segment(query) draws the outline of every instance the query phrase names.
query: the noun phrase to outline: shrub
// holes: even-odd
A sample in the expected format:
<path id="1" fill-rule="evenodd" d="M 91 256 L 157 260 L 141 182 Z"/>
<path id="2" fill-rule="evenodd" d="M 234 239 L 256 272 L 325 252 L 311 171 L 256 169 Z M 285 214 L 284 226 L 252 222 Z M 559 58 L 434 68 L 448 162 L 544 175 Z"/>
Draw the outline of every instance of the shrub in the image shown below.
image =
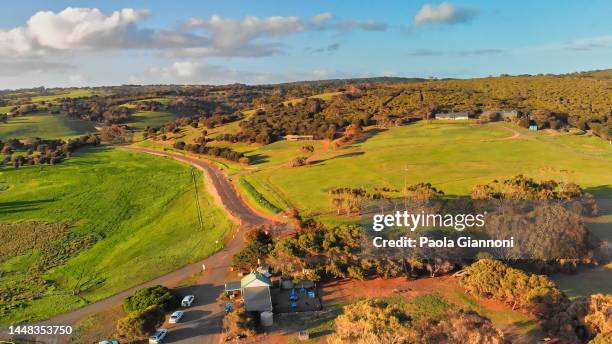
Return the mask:
<path id="1" fill-rule="evenodd" d="M 586 325 L 589 332 L 594 335 L 598 333 L 598 337 L 606 337 L 604 336 L 612 337 L 612 295 L 608 294 L 596 294 L 591 296 L 588 305 L 588 313 L 584 319 Z"/>
<path id="2" fill-rule="evenodd" d="M 125 299 L 123 303 L 123 307 L 126 312 L 141 311 L 153 305 L 161 307 L 164 311 L 169 311 L 179 306 L 180 301 L 178 296 L 172 290 L 160 285 L 137 290 L 133 295 Z"/>
<path id="3" fill-rule="evenodd" d="M 335 334 L 332 335 L 329 341 L 331 343 L 411 343 L 416 342 L 417 335 L 411 327 L 410 318 L 405 312 L 395 305 L 391 305 L 379 300 L 366 300 L 344 307 L 342 314 L 336 318 L 334 322 Z"/>
<path id="4" fill-rule="evenodd" d="M 422 337 L 426 343 L 451 343 L 474 344 L 501 344 L 506 343 L 503 333 L 494 327 L 489 319 L 483 317 L 472 311 L 464 312 L 449 311 L 437 325 L 425 328 L 423 332 L 425 332 Z"/>
<path id="5" fill-rule="evenodd" d="M 119 319 L 116 327 L 116 331 L 115 335 L 119 338 L 125 341 L 130 342 L 145 339 L 151 334 L 154 333 L 158 326 L 162 324 L 164 320 L 164 312 L 161 307 L 153 305 L 148 307 L 141 311 L 135 311 L 130 313 L 125 317 Z"/>

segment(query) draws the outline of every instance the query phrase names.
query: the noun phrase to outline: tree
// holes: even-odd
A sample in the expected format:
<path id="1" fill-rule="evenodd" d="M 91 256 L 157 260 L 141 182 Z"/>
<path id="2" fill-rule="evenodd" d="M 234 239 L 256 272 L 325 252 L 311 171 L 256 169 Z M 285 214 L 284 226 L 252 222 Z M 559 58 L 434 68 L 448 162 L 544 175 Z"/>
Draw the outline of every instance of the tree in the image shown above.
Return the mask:
<path id="1" fill-rule="evenodd" d="M 306 154 L 312 154 L 314 151 L 314 146 L 310 145 L 305 145 L 300 148 L 301 151 Z"/>
<path id="2" fill-rule="evenodd" d="M 141 311 L 153 305 L 160 306 L 163 310 L 168 311 L 178 307 L 180 301 L 178 295 L 175 294 L 173 290 L 160 285 L 137 290 L 134 294 L 123 301 L 123 307 L 126 312 Z"/>
<path id="3" fill-rule="evenodd" d="M 589 333 L 598 337 L 606 337 L 604 336 L 612 337 L 612 294 L 594 294 L 596 295 L 591 295 L 588 304 L 588 314 L 585 316 L 584 321 L 587 327 Z"/>
<path id="4" fill-rule="evenodd" d="M 297 167 L 305 165 L 307 162 L 308 157 L 294 157 L 290 162 L 291 167 Z"/>
<path id="5" fill-rule="evenodd" d="M 241 271 L 251 271 L 258 266 L 258 262 L 265 259 L 272 248 L 272 236 L 261 228 L 259 228 L 247 233 L 247 245 L 239 252 L 232 257 L 232 267 Z"/>

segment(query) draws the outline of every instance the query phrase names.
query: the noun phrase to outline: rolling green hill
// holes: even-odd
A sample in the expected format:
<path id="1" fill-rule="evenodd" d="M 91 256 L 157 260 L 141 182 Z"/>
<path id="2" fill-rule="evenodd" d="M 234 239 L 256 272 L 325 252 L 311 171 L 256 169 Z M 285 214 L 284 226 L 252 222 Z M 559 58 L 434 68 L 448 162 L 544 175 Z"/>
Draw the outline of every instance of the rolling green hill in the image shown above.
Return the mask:
<path id="1" fill-rule="evenodd" d="M 465 123 L 449 124 L 432 121 L 382 130 L 365 141 L 336 149 L 330 148 L 321 141 L 279 142 L 263 146 L 238 144 L 230 145 L 236 150 L 245 152 L 257 163 L 246 168 L 248 172 L 244 177 L 253 185 L 272 203 L 279 207 L 288 204 L 297 208 L 307 215 L 318 215 L 331 213 L 327 198 L 327 191 L 336 187 L 361 187 L 370 190 L 376 187 L 398 188 L 420 182 L 429 182 L 449 195 L 468 195 L 473 186 L 522 174 L 541 180 L 548 179 L 576 182 L 598 196 L 607 197 L 612 196 L 612 146 L 607 142 L 593 136 L 545 131 L 534 133 L 507 123 L 493 123 L 482 125 Z M 315 153 L 309 159 L 311 165 L 291 168 L 288 163 L 293 157 L 305 155 L 299 147 L 311 143 L 315 148 Z M 235 169 L 246 169 L 236 164 L 229 164 Z"/>
<path id="2" fill-rule="evenodd" d="M 26 237 L 34 230 L 41 239 L 49 231 L 55 232 L 46 240 L 35 241 L 32 247 L 24 250 L 8 241 L 0 243 L 0 292 L 13 296 L 11 302 L 4 302 L 0 308 L 0 324 L 12 323 L 43 318 L 81 306 L 86 303 L 106 297 L 209 255 L 218 249 L 209 243 L 222 238 L 232 224 L 204 191 L 201 172 L 197 172 L 200 202 L 204 216 L 204 231 L 199 229 L 191 167 L 164 158 L 102 147 L 79 153 L 58 166 L 28 166 L 15 170 L 11 168 L 0 168 L 0 237 Z M 82 286 L 79 295 L 72 294 L 76 286 Z"/>
<path id="3" fill-rule="evenodd" d="M 8 123 L 0 123 L 0 139 L 15 138 L 22 139 L 32 137 L 38 137 L 48 139 L 65 138 L 79 135 L 91 132 L 95 132 L 94 124 L 83 120 L 70 118 L 65 115 L 60 114 L 56 115 L 47 113 L 35 113 L 22 116 L 12 117 L 8 120 Z"/>

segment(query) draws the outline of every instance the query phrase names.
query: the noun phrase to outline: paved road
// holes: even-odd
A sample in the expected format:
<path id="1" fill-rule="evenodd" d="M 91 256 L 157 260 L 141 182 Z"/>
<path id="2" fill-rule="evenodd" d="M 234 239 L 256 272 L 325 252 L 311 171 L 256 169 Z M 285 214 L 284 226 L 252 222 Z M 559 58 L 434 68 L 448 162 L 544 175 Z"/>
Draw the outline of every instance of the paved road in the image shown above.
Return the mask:
<path id="1" fill-rule="evenodd" d="M 206 265 L 206 270 L 201 279 L 197 284 L 179 292 L 193 294 L 197 297 L 193 306 L 185 311 L 184 319 L 181 323 L 174 325 L 163 324 L 170 330 L 165 343 L 219 343 L 222 329 L 223 310 L 216 301 L 224 286 L 232 256 L 242 248 L 244 243 L 244 229 L 253 225 L 270 224 L 272 221 L 256 213 L 243 202 L 223 173 L 218 168 L 207 162 L 197 159 L 170 152 L 165 152 L 144 148 L 136 148 L 130 147 L 126 149 L 170 157 L 183 162 L 191 164 L 205 172 L 225 209 L 241 222 L 240 228 L 236 234 L 221 251 L 199 262 L 191 264 L 173 272 L 108 298 L 67 313 L 59 315 L 40 323 L 46 325 L 74 325 L 77 321 L 119 304 L 125 298 L 131 295 L 135 290 L 145 287 L 156 285 L 172 286 L 202 271 L 202 266 Z M 47 343 L 63 343 L 67 338 L 38 337 L 33 339 Z"/>

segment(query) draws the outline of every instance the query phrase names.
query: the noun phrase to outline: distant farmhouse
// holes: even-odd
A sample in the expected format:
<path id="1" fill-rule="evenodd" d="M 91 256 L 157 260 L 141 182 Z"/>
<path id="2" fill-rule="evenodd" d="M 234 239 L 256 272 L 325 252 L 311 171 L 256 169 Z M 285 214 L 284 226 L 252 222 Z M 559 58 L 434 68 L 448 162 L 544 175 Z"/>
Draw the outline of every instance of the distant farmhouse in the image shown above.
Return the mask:
<path id="1" fill-rule="evenodd" d="M 309 140 L 313 140 L 315 136 L 311 135 L 287 135 L 283 137 L 285 138 L 284 139 L 288 141 L 294 141 Z"/>
<path id="2" fill-rule="evenodd" d="M 435 119 L 460 120 L 465 120 L 469 119 L 469 116 L 467 112 L 449 112 L 447 113 L 441 113 L 435 114 Z"/>
<path id="3" fill-rule="evenodd" d="M 238 282 L 228 282 L 225 286 L 225 291 L 229 293 L 236 293 L 239 289 L 243 297 L 245 309 L 247 312 L 254 311 L 261 312 L 272 311 L 272 304 L 270 288 L 272 284 L 269 277 L 259 272 L 254 272 L 245 276 Z"/>

